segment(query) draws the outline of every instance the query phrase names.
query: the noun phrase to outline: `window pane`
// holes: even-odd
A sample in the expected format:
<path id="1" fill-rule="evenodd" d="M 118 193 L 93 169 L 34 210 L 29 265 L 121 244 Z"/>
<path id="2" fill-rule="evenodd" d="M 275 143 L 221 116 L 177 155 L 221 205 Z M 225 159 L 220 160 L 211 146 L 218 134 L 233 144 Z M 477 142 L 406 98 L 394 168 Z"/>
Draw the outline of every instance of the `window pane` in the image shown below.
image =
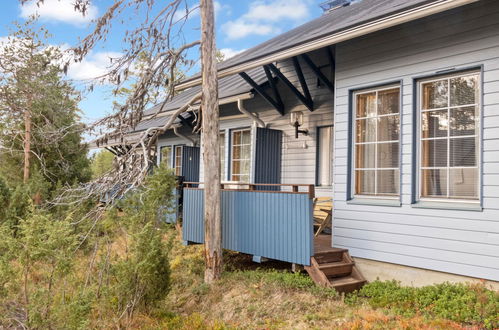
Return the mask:
<path id="1" fill-rule="evenodd" d="M 241 164 L 241 174 L 245 174 L 245 175 L 249 173 L 250 171 L 250 162 L 249 160 L 245 160 L 240 162 Z"/>
<path id="2" fill-rule="evenodd" d="M 243 131 L 241 135 L 241 143 L 244 144 L 250 144 L 251 142 L 251 133 L 248 129 L 247 131 Z"/>
<path id="3" fill-rule="evenodd" d="M 370 93 L 362 94 L 357 95 L 357 118 L 366 117 L 372 117 L 376 115 L 376 93 L 372 92 L 374 93 Z"/>
<path id="4" fill-rule="evenodd" d="M 447 169 L 433 169 L 431 170 L 422 170 L 421 181 L 421 185 L 422 189 L 421 194 L 424 197 L 447 197 Z"/>
<path id="5" fill-rule="evenodd" d="M 241 148 L 241 159 L 250 159 L 251 155 L 251 149 L 250 145 L 243 145 Z"/>
<path id="6" fill-rule="evenodd" d="M 233 146 L 232 158 L 235 160 L 241 159 L 241 146 Z"/>
<path id="7" fill-rule="evenodd" d="M 362 195 L 375 195 L 375 170 L 356 170 L 356 181 L 355 194 Z"/>
<path id="8" fill-rule="evenodd" d="M 450 166 L 452 167 L 477 166 L 476 156 L 477 144 L 477 139 L 473 137 L 474 138 L 458 138 L 450 140 Z"/>
<path id="9" fill-rule="evenodd" d="M 448 105 L 448 80 L 442 80 L 440 81 L 426 83 L 422 85 L 423 92 L 423 96 L 422 105 L 423 110 L 447 107 Z"/>
<path id="10" fill-rule="evenodd" d="M 422 122 L 421 126 L 423 138 L 446 137 L 448 136 L 448 110 L 441 110 L 439 111 L 430 111 L 422 113 Z"/>
<path id="11" fill-rule="evenodd" d="M 358 168 L 374 168 L 375 166 L 375 151 L 376 145 L 374 144 L 366 144 L 364 145 L 357 145 L 356 148 L 356 158 L 355 167 Z"/>
<path id="12" fill-rule="evenodd" d="M 241 144 L 241 136 L 242 132 L 238 131 L 234 131 L 236 132 L 233 132 L 232 140 L 232 144 L 234 145 L 238 145 Z"/>
<path id="13" fill-rule="evenodd" d="M 390 195 L 398 195 L 400 186 L 399 181 L 400 176 L 399 174 L 399 170 L 377 170 L 377 194 Z"/>
<path id="14" fill-rule="evenodd" d="M 241 161 L 237 160 L 234 160 L 232 163 L 232 174 L 235 175 L 241 174 Z"/>
<path id="15" fill-rule="evenodd" d="M 449 191 L 450 197 L 457 198 L 468 198 L 478 199 L 478 169 L 450 169 L 450 184 Z"/>
<path id="16" fill-rule="evenodd" d="M 451 106 L 465 105 L 478 103 L 478 75 L 469 75 L 471 76 L 466 76 L 454 78 L 450 80 L 450 100 Z"/>
<path id="17" fill-rule="evenodd" d="M 378 127 L 377 131 L 378 135 L 378 141 L 394 141 L 399 140 L 400 132 L 399 128 L 400 128 L 400 115 L 394 115 L 392 116 L 386 116 L 378 118 Z"/>
<path id="18" fill-rule="evenodd" d="M 399 142 L 393 143 L 382 143 L 378 144 L 378 152 L 377 150 L 378 157 L 377 164 L 377 168 L 395 168 L 399 167 Z"/>
<path id="19" fill-rule="evenodd" d="M 465 107 L 467 108 L 450 109 L 451 116 L 450 125 L 450 135 L 453 136 L 476 135 L 476 124 L 478 120 L 478 107 Z"/>
<path id="20" fill-rule="evenodd" d="M 378 115 L 392 114 L 399 113 L 400 98 L 400 94 L 399 87 L 395 89 L 386 90 L 378 92 Z"/>
<path id="21" fill-rule="evenodd" d="M 422 141 L 422 167 L 447 167 L 447 153 L 448 145 L 447 147 L 448 139 L 443 139 L 441 140 L 426 140 Z"/>
<path id="22" fill-rule="evenodd" d="M 370 119 L 360 119 L 356 121 L 356 142 L 375 142 L 376 140 L 376 120 L 377 119 L 374 118 Z"/>

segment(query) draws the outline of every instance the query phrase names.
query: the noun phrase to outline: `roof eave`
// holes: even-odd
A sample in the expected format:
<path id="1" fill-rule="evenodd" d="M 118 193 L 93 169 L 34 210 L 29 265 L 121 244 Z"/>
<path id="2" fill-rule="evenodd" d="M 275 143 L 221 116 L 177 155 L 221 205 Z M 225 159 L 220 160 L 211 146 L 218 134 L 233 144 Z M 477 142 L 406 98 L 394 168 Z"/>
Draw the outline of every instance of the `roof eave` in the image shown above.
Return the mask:
<path id="1" fill-rule="evenodd" d="M 480 1 L 481 0 L 441 0 L 420 6 L 381 18 L 335 33 L 295 46 L 291 48 L 279 51 L 272 54 L 227 68 L 218 71 L 218 79 L 259 67 L 273 62 L 282 60 L 341 42 L 352 39 L 371 33 L 439 13 L 455 8 Z M 199 85 L 201 82 L 201 77 L 179 84 L 174 88 L 181 90 Z"/>

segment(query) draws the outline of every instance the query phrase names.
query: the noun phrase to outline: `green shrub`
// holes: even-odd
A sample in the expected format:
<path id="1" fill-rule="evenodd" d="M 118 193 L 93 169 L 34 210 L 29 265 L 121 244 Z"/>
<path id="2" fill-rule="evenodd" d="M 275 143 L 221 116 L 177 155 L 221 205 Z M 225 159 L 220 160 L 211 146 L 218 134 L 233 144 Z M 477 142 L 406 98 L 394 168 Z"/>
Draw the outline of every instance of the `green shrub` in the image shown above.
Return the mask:
<path id="1" fill-rule="evenodd" d="M 346 301 L 351 304 L 358 303 L 360 298 L 366 298 L 369 305 L 375 307 L 388 308 L 400 315 L 409 316 L 420 314 L 427 316 L 443 318 L 462 323 L 480 324 L 489 328 L 499 328 L 499 293 L 489 290 L 482 285 L 474 285 L 445 283 L 418 288 L 410 287 L 402 287 L 397 281 L 375 281 L 366 285 L 358 292 L 348 297 Z"/>
<path id="2" fill-rule="evenodd" d="M 0 177 L 0 223 L 1 223 L 6 220 L 6 212 L 9 206 L 10 200 L 10 191 L 8 187 L 2 177 Z"/>

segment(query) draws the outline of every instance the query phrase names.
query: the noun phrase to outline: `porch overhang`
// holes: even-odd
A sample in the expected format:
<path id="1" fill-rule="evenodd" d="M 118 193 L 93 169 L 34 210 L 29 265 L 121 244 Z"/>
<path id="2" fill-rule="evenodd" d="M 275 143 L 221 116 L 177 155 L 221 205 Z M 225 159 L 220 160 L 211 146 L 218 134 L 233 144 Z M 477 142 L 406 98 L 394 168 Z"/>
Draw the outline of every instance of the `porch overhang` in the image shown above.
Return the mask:
<path id="1" fill-rule="evenodd" d="M 355 38 L 398 25 L 457 8 L 462 6 L 480 1 L 481 0 L 438 0 L 436 1 L 421 1 L 419 5 L 413 6 L 405 10 L 399 10 L 395 9 L 389 14 L 353 25 L 348 28 L 338 30 L 324 36 L 305 41 L 290 47 L 265 54 L 252 58 L 239 61 L 237 59 L 243 55 L 250 56 L 252 49 L 235 56 L 233 59 L 229 59 L 230 65 L 222 68 L 218 70 L 218 79 L 241 73 L 279 61 L 284 60 Z M 195 76 L 180 83 L 176 87 L 177 91 L 200 85 L 201 81 L 201 76 Z"/>

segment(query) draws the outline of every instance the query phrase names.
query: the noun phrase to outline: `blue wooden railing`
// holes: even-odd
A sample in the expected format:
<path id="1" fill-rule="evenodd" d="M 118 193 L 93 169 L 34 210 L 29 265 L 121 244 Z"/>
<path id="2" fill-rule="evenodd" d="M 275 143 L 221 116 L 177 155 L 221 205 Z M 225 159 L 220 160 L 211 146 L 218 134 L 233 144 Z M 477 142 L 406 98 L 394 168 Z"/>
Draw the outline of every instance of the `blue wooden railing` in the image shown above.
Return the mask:
<path id="1" fill-rule="evenodd" d="M 313 186 L 303 185 L 288 185 L 291 191 L 263 191 L 254 189 L 261 189 L 266 185 L 259 184 L 257 185 L 245 185 L 249 189 L 232 189 L 222 190 L 221 197 L 222 232 L 223 248 L 261 257 L 305 265 L 310 265 L 310 258 L 313 254 Z M 204 243 L 204 223 L 203 219 L 204 207 L 204 188 L 192 188 L 195 184 L 187 183 L 183 193 L 183 240 L 187 243 Z M 300 192 L 298 188 L 307 186 L 307 192 Z M 283 187 L 287 185 L 269 185 Z"/>

